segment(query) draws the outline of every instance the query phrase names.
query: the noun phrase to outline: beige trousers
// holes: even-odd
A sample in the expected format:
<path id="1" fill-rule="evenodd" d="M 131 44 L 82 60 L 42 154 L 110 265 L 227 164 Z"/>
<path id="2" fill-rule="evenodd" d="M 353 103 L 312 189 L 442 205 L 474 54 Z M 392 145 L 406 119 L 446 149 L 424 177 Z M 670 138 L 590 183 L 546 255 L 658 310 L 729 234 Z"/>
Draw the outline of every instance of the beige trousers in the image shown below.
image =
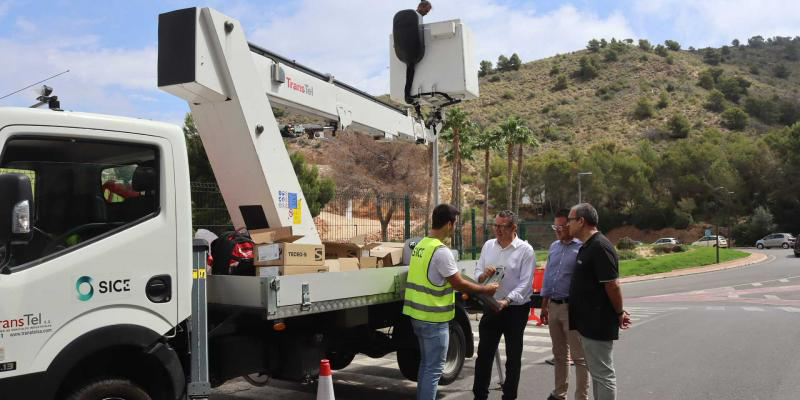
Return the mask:
<path id="1" fill-rule="evenodd" d="M 549 321 L 548 325 L 552 343 L 552 350 L 554 358 L 555 381 L 555 388 L 551 395 L 560 400 L 567 399 L 569 371 L 569 362 L 570 356 L 576 367 L 576 380 L 575 399 L 582 400 L 588 400 L 589 376 L 579 333 L 569 329 L 568 304 L 556 304 L 550 301 L 548 305 Z"/>

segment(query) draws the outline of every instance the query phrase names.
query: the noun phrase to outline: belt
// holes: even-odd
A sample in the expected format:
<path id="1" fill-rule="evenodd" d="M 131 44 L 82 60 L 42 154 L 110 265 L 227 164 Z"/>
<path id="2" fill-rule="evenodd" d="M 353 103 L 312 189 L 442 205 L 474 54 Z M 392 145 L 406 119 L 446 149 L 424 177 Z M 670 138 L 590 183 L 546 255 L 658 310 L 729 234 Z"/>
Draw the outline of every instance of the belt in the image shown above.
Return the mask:
<path id="1" fill-rule="evenodd" d="M 563 299 L 551 299 L 550 302 L 557 304 L 567 304 L 569 301 L 568 297 Z"/>

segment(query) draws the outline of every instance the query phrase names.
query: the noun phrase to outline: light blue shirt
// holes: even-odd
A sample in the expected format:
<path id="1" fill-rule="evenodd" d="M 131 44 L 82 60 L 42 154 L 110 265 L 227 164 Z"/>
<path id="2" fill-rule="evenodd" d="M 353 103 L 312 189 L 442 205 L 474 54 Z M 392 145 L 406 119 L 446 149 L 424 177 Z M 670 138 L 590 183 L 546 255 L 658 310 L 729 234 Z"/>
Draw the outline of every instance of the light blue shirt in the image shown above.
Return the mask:
<path id="1" fill-rule="evenodd" d="M 575 269 L 578 253 L 582 243 L 578 239 L 573 239 L 570 243 L 565 245 L 559 239 L 552 243 L 549 249 L 548 258 L 545 270 L 544 279 L 541 292 L 542 297 L 560 300 L 568 298 L 569 294 L 572 275 Z"/>

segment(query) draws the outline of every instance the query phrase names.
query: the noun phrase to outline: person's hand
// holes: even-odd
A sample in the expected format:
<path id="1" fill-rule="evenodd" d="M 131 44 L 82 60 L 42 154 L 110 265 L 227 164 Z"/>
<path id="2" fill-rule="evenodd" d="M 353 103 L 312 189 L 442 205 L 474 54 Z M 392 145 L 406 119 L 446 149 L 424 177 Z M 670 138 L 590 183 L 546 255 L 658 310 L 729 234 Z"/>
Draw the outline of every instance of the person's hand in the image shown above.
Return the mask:
<path id="1" fill-rule="evenodd" d="M 485 293 L 489 295 L 494 295 L 500 285 L 497 283 L 492 283 L 484 286 L 483 285 L 484 290 L 484 294 Z"/>
<path id="2" fill-rule="evenodd" d="M 494 275 L 495 271 L 496 273 L 496 268 L 492 266 L 487 266 L 484 271 L 479 277 L 479 282 L 483 282 L 487 279 Z"/>
<path id="3" fill-rule="evenodd" d="M 619 325 L 620 329 L 627 329 L 630 327 L 631 323 L 630 314 L 626 311 L 623 310 L 623 312 L 619 317 Z"/>
<path id="4" fill-rule="evenodd" d="M 498 300 L 499 311 L 504 309 L 508 307 L 509 305 L 509 300 L 507 299 L 500 299 L 502 300 Z"/>
<path id="5" fill-rule="evenodd" d="M 546 308 L 542 308 L 540 315 L 540 319 L 542 324 L 544 325 L 548 325 L 549 321 L 549 312 Z"/>

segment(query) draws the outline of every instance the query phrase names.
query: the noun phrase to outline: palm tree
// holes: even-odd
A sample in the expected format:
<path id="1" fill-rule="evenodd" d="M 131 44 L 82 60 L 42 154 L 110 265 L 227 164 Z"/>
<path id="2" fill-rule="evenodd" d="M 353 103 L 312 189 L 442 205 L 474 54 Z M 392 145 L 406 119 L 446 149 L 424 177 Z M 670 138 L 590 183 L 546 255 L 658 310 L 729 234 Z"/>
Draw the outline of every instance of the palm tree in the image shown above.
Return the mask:
<path id="1" fill-rule="evenodd" d="M 521 197 L 522 181 L 522 174 L 521 174 L 523 162 L 523 148 L 526 146 L 530 146 L 536 148 L 539 144 L 532 131 L 528 128 L 522 125 L 517 132 L 516 140 L 518 148 L 517 162 L 517 172 L 516 195 L 514 205 L 514 210 L 515 214 L 519 215 L 519 210 Z"/>
<path id="2" fill-rule="evenodd" d="M 469 120 L 468 115 L 465 111 L 459 108 L 453 108 L 447 112 L 440 139 L 451 142 L 451 146 L 447 153 L 448 158 L 452 160 L 453 171 L 452 172 L 452 194 L 451 204 L 460 210 L 461 208 L 461 174 L 463 153 L 470 152 L 475 129 L 475 125 Z"/>
<path id="3" fill-rule="evenodd" d="M 507 147 L 507 209 L 510 210 L 513 208 L 513 162 L 514 156 L 513 152 L 515 143 L 516 145 L 520 140 L 516 138 L 521 135 L 523 136 L 526 134 L 519 132 L 523 129 L 528 129 L 523 126 L 521 121 L 514 116 L 510 116 L 498 126 L 502 137 Z"/>
<path id="4" fill-rule="evenodd" d="M 485 163 L 484 168 L 484 196 L 483 215 L 484 235 L 487 231 L 488 211 L 489 184 L 490 178 L 490 155 L 491 151 L 499 151 L 503 145 L 503 138 L 500 131 L 495 129 L 483 129 L 476 135 L 475 148 L 479 150 L 483 150 L 485 155 L 484 159 Z"/>

